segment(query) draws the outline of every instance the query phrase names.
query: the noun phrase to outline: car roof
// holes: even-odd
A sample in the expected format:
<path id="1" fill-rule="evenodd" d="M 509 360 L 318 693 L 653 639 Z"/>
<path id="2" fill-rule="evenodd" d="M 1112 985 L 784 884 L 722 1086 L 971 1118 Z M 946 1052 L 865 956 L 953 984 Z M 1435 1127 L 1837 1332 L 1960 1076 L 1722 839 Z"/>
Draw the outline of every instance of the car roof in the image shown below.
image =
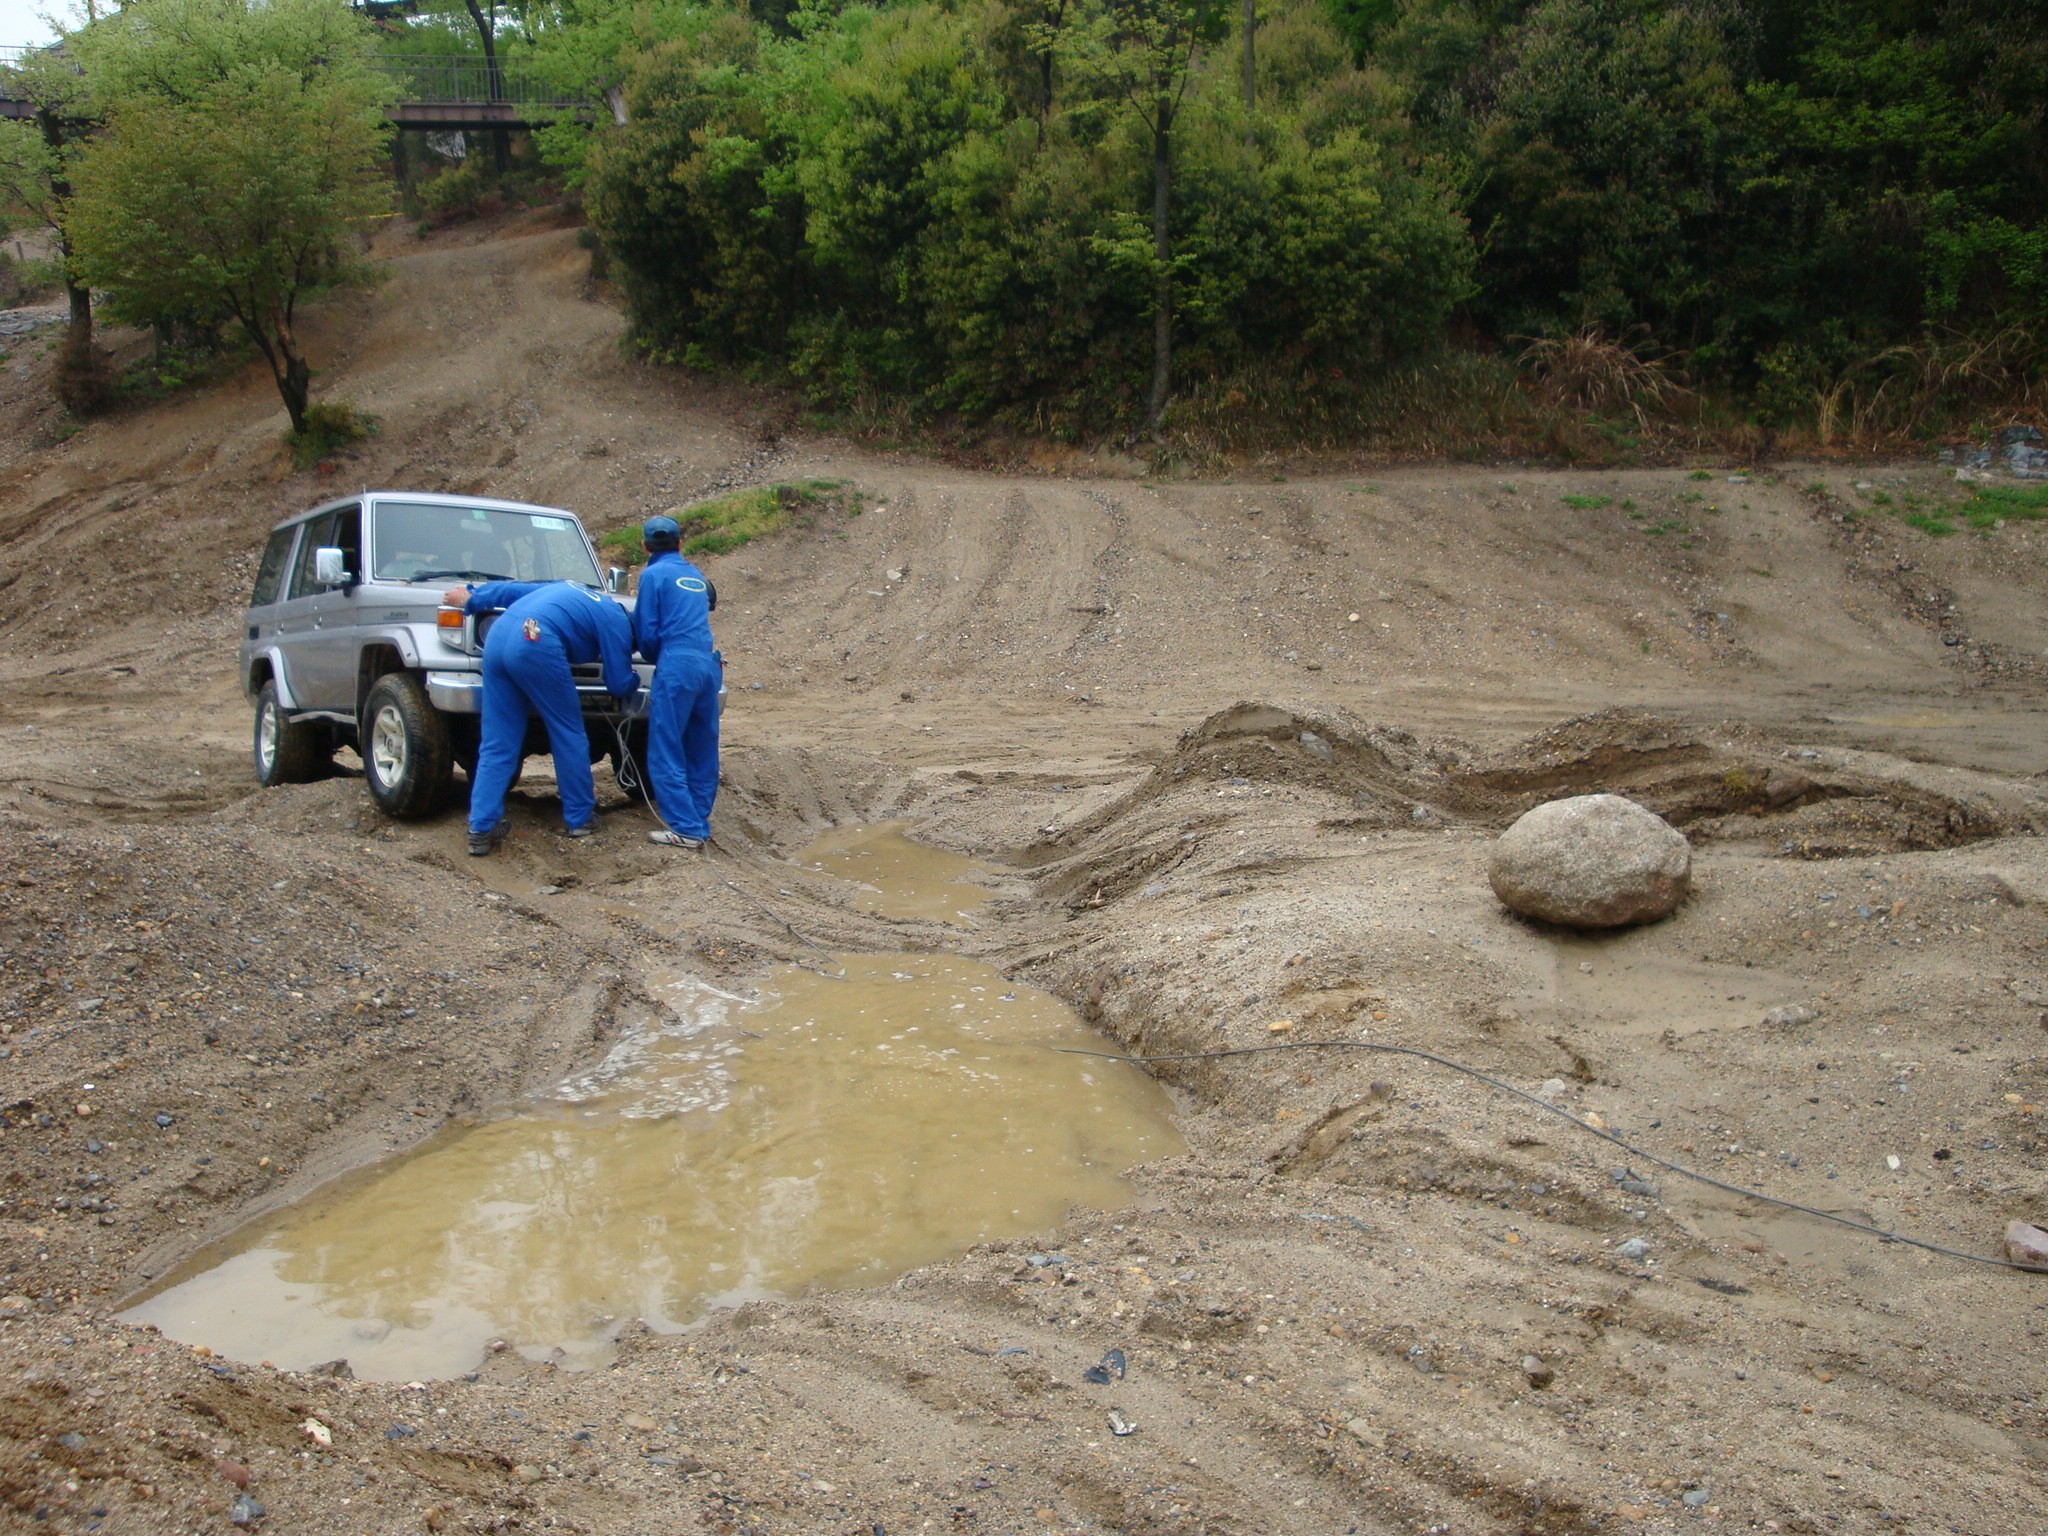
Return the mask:
<path id="1" fill-rule="evenodd" d="M 355 494 L 335 498 L 281 520 L 272 531 L 290 527 L 323 513 L 361 502 L 388 499 L 422 503 L 571 517 L 581 521 L 576 513 L 562 508 L 470 495 L 459 495 L 406 490 L 372 490 L 366 488 Z"/>

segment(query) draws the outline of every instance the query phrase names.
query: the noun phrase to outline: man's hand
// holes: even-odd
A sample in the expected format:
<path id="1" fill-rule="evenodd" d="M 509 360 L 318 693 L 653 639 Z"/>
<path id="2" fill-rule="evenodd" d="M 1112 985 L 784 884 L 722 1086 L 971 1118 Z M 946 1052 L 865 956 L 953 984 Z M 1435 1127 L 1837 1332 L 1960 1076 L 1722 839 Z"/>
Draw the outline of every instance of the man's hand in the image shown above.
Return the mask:
<path id="1" fill-rule="evenodd" d="M 636 714 L 644 695 L 641 687 L 636 683 L 634 687 L 626 693 L 612 696 L 616 710 L 623 714 Z"/>
<path id="2" fill-rule="evenodd" d="M 466 585 L 447 588 L 442 597 L 442 605 L 459 609 L 466 608 L 472 589 Z"/>

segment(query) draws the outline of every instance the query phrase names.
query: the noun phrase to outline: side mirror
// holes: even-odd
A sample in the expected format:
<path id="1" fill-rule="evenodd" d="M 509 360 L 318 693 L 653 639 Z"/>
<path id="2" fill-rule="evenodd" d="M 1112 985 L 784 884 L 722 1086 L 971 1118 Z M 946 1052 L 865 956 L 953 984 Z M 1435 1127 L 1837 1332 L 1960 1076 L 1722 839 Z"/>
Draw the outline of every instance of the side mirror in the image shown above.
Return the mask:
<path id="1" fill-rule="evenodd" d="M 621 589 L 626 572 L 624 568 L 616 565 L 607 568 L 605 587 L 606 591 L 612 593 L 618 593 Z"/>
<path id="2" fill-rule="evenodd" d="M 323 547 L 315 550 L 315 582 L 318 586 L 331 588 L 349 585 L 353 580 L 352 574 L 344 565 L 345 554 L 341 548 Z"/>

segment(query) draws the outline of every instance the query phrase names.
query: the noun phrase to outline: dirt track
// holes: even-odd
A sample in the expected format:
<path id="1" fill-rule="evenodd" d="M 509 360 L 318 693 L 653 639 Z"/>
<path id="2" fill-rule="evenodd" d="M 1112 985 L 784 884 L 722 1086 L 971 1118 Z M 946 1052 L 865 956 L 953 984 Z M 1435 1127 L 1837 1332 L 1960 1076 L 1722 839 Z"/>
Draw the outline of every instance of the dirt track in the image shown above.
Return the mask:
<path id="1" fill-rule="evenodd" d="M 913 1272 L 890 1287 L 747 1306 L 681 1338 L 627 1332 L 613 1368 L 580 1375 L 500 1353 L 469 1379 L 407 1387 L 292 1375 L 194 1353 L 105 1319 L 120 1298 L 206 1239 L 456 1117 L 547 1089 L 647 1009 L 655 966 L 736 980 L 799 952 L 763 908 L 834 948 L 958 948 L 1057 991 L 1123 1045 L 1163 1054 L 1270 1042 L 1270 1029 L 1425 1048 L 1527 1088 L 1562 1079 L 1568 1108 L 1714 1177 L 1989 1254 L 2010 1217 L 2048 1218 L 2048 871 L 2043 692 L 2048 536 L 2027 525 L 1937 542 L 1865 507 L 1855 483 L 1954 494 L 1929 467 L 1582 473 L 1486 468 L 1265 469 L 1222 485 L 1140 481 L 1109 460 L 999 477 L 774 432 L 747 409 L 627 363 L 569 231 L 403 249 L 382 289 L 335 303 L 313 326 L 324 388 L 380 414 L 385 432 L 327 476 L 290 474 L 262 375 L 55 439 L 28 348 L 1 370 L 0 678 L 0 914 L 6 1127 L 0 1134 L 0 1522 L 34 1530 L 221 1530 L 235 1490 L 215 1461 L 246 1464 L 269 1531 L 1200 1532 L 2037 1531 L 2048 1449 L 2038 1378 L 2044 1282 L 1870 1239 L 1668 1176 L 1493 1090 L 1413 1059 L 1293 1052 L 1168 1068 L 1190 1153 L 1135 1172 L 1136 1204 Z M 566 505 L 611 528 L 724 484 L 807 474 L 852 478 L 870 506 L 713 562 L 733 694 L 715 854 L 679 864 L 639 840 L 646 819 L 615 796 L 595 848 L 563 841 L 544 784 L 531 785 L 500 858 L 465 860 L 456 819 L 399 827 L 374 818 L 353 779 L 252 794 L 232 645 L 253 551 L 274 519 L 350 483 L 465 489 Z M 1694 839 L 1697 893 L 1672 920 L 1608 939 L 1575 938 L 1508 919 L 1484 886 L 1486 839 L 1531 803 L 1594 787 L 1641 798 Z M 971 929 L 864 916 L 781 860 L 826 826 L 893 815 L 1004 870 L 1002 894 Z M 1112 1389 L 1079 1378 L 1113 1344 L 1132 1368 Z M 1788 1001 L 1819 1015 L 1789 1029 L 1758 1022 Z"/>

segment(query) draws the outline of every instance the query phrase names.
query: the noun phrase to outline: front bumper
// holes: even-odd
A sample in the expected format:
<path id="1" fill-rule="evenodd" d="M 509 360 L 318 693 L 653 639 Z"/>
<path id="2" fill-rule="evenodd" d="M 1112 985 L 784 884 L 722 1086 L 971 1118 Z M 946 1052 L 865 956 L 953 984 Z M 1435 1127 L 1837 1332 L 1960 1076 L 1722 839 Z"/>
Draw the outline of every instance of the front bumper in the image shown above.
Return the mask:
<path id="1" fill-rule="evenodd" d="M 481 710 L 482 682 L 481 672 L 430 670 L 425 674 L 425 685 L 429 700 L 437 709 L 449 714 L 479 714 Z M 576 687 L 582 711 L 588 715 L 616 716 L 620 714 L 612 697 L 599 682 L 591 682 L 578 677 Z M 654 669 L 651 664 L 635 664 L 635 671 L 640 680 L 642 701 L 651 683 Z"/>

